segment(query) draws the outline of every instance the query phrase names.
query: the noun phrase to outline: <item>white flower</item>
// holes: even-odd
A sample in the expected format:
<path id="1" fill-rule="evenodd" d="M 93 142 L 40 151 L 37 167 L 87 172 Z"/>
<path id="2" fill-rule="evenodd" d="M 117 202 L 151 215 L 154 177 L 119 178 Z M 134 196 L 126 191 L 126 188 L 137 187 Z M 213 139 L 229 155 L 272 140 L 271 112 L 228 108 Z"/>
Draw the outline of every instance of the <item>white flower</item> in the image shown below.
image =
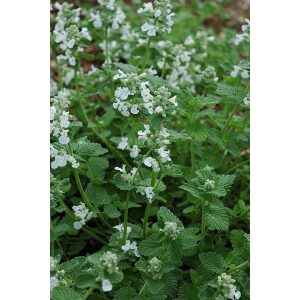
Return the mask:
<path id="1" fill-rule="evenodd" d="M 138 114 L 139 112 L 138 105 L 134 104 L 134 106 L 133 104 L 130 110 L 131 113 L 134 114 Z"/>
<path id="2" fill-rule="evenodd" d="M 158 162 L 156 161 L 157 160 L 151 157 L 146 157 L 148 158 L 144 158 L 143 162 L 146 166 L 151 167 L 152 167 L 153 171 L 155 172 L 159 172 L 160 170 L 160 168 Z"/>
<path id="3" fill-rule="evenodd" d="M 151 203 L 154 196 L 153 187 L 145 187 L 144 191 L 145 191 L 146 196 L 150 203 Z"/>
<path id="4" fill-rule="evenodd" d="M 85 28 L 81 28 L 83 29 L 81 30 L 80 35 L 84 38 L 90 41 L 92 40 L 92 38 L 87 28 L 83 27 Z"/>
<path id="5" fill-rule="evenodd" d="M 91 13 L 91 21 L 93 21 L 93 26 L 96 28 L 101 28 L 102 26 L 102 22 L 99 12 L 95 13 Z"/>
<path id="6" fill-rule="evenodd" d="M 248 95 L 247 97 L 244 98 L 243 101 L 245 105 L 249 105 L 250 104 L 250 100 Z"/>
<path id="7" fill-rule="evenodd" d="M 51 291 L 56 287 L 59 285 L 59 281 L 58 280 L 55 276 L 51 277 L 50 278 L 50 291 Z"/>
<path id="8" fill-rule="evenodd" d="M 122 87 L 118 87 L 115 92 L 115 95 L 117 99 L 126 100 L 130 94 L 131 94 L 129 89 L 126 87 L 120 88 Z"/>
<path id="9" fill-rule="evenodd" d="M 120 224 L 113 227 L 118 230 L 120 232 L 121 236 L 123 235 L 124 227 L 124 225 L 122 224 Z M 132 230 L 133 229 L 129 226 L 127 226 L 127 238 L 128 236 Z"/>
<path id="10" fill-rule="evenodd" d="M 130 240 L 126 240 L 125 246 L 124 244 L 121 248 L 124 252 L 130 251 L 128 250 L 132 250 L 134 255 L 137 257 L 140 257 L 139 252 L 138 254 L 137 243 L 135 241 L 131 243 Z"/>
<path id="11" fill-rule="evenodd" d="M 147 35 L 150 36 L 156 36 L 156 30 L 154 26 L 149 24 L 149 23 L 146 22 L 146 24 L 145 22 L 141 28 L 142 31 L 147 32 Z"/>
<path id="12" fill-rule="evenodd" d="M 153 12 L 153 6 L 151 2 L 147 3 L 145 3 L 143 4 L 143 8 L 139 8 L 137 12 L 140 14 L 143 13 L 149 12 Z"/>
<path id="13" fill-rule="evenodd" d="M 151 187 L 138 186 L 137 188 L 137 192 L 143 195 L 145 195 L 149 202 L 150 203 L 154 202 L 153 201 L 153 198 L 155 194 L 154 193 L 154 189 L 155 188 Z"/>
<path id="14" fill-rule="evenodd" d="M 171 161 L 170 154 L 170 150 L 165 150 L 164 147 L 160 147 L 162 148 L 157 149 L 157 151 L 159 154 L 161 158 L 161 161 L 164 162 Z"/>
<path id="15" fill-rule="evenodd" d="M 119 74 L 116 74 L 113 78 L 113 80 L 121 79 L 126 78 L 126 74 L 121 70 L 119 68 L 118 73 Z"/>
<path id="16" fill-rule="evenodd" d="M 240 71 L 240 67 L 236 66 L 233 66 L 234 70 L 233 68 L 233 71 L 231 71 L 230 76 L 234 78 L 236 78 L 238 75 Z"/>
<path id="17" fill-rule="evenodd" d="M 137 147 L 139 146 L 135 145 L 131 148 L 130 155 L 133 159 L 134 158 L 138 156 L 138 154 L 142 151 Z"/>
<path id="18" fill-rule="evenodd" d="M 147 140 L 148 138 L 148 134 L 152 133 L 151 132 L 150 130 L 150 126 L 146 124 L 144 124 L 145 131 L 139 130 L 138 133 L 138 139 Z"/>
<path id="19" fill-rule="evenodd" d="M 193 38 L 190 34 L 186 39 L 185 38 L 184 44 L 190 46 L 190 45 L 194 45 L 195 43 L 194 39 Z"/>
<path id="20" fill-rule="evenodd" d="M 243 70 L 240 75 L 241 75 L 242 78 L 245 79 L 249 78 L 249 74 L 247 70 Z"/>
<path id="21" fill-rule="evenodd" d="M 85 225 L 86 221 L 90 220 L 94 215 L 94 213 L 89 211 L 88 207 L 87 209 L 85 205 L 85 204 L 81 202 L 78 206 L 73 206 L 72 208 L 76 217 L 80 219 L 79 221 L 75 221 L 73 224 L 74 228 L 78 230 L 78 229 L 82 228 L 83 225 Z"/>
<path id="22" fill-rule="evenodd" d="M 121 140 L 121 142 L 119 143 L 117 148 L 123 150 L 125 150 L 128 145 L 128 138 L 126 137 L 122 137 Z"/>
<path id="23" fill-rule="evenodd" d="M 59 143 L 64 144 L 62 145 L 68 144 L 70 140 L 68 136 L 67 131 L 63 131 L 60 133 L 59 142 Z"/>
<path id="24" fill-rule="evenodd" d="M 155 12 L 154 15 L 156 18 L 160 16 L 161 16 L 161 12 L 162 14 L 161 9 L 157 8 L 156 10 L 155 8 Z"/>
<path id="25" fill-rule="evenodd" d="M 108 292 L 112 290 L 113 287 L 110 281 L 111 280 L 105 279 L 103 280 L 102 281 L 102 289 L 104 292 Z"/>
<path id="26" fill-rule="evenodd" d="M 126 165 L 122 165 L 122 168 L 116 167 L 115 166 L 115 170 L 116 170 L 122 173 L 126 173 L 125 167 L 126 169 Z"/>

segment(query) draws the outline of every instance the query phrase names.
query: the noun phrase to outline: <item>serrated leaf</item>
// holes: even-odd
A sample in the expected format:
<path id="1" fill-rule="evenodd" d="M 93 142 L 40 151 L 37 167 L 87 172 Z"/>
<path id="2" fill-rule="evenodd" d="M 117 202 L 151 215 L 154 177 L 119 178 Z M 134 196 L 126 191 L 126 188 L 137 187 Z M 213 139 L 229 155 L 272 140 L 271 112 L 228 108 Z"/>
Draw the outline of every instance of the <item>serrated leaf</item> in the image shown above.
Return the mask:
<path id="1" fill-rule="evenodd" d="M 77 155 L 85 157 L 94 156 L 99 156 L 104 154 L 108 152 L 108 150 L 102 147 L 100 144 L 96 143 L 85 142 L 83 143 L 79 143 L 76 152 Z"/>
<path id="2" fill-rule="evenodd" d="M 88 172 L 87 174 L 93 183 L 97 184 L 101 184 L 104 178 L 105 174 L 103 163 L 103 161 L 101 158 L 95 157 L 91 157 L 88 161 Z"/>
<path id="3" fill-rule="evenodd" d="M 86 190 L 86 194 L 92 204 L 95 204 L 96 206 L 108 204 L 110 203 L 110 197 L 107 193 L 102 186 L 99 186 L 92 183 L 89 183 Z"/>
<path id="4" fill-rule="evenodd" d="M 218 83 L 218 86 L 216 92 L 219 95 L 223 97 L 228 101 L 226 102 L 232 102 L 234 103 L 242 100 L 246 95 L 246 94 L 243 89 L 224 83 Z"/>
<path id="5" fill-rule="evenodd" d="M 210 206 L 205 213 L 205 216 L 206 224 L 210 230 L 227 230 L 229 226 L 229 218 L 225 208 L 214 206 Z"/>
<path id="6" fill-rule="evenodd" d="M 120 190 L 131 190 L 133 188 L 131 184 L 130 184 L 122 178 L 121 174 L 117 173 L 114 177 L 112 181 L 113 184 L 117 186 Z"/>
<path id="7" fill-rule="evenodd" d="M 135 289 L 131 287 L 124 287 L 120 289 L 115 293 L 114 300 L 130 300 L 128 299 L 134 300 L 138 300 L 139 298 L 139 297 Z"/>
<path id="8" fill-rule="evenodd" d="M 159 211 L 157 213 L 158 219 L 163 222 L 161 223 L 170 222 L 175 222 L 180 228 L 184 228 L 184 227 L 182 223 L 168 208 L 164 207 L 160 207 Z"/>
<path id="9" fill-rule="evenodd" d="M 112 204 L 109 204 L 104 206 L 104 212 L 108 217 L 113 219 L 117 218 L 121 216 L 121 214 L 117 208 Z"/>
<path id="10" fill-rule="evenodd" d="M 203 266 L 208 270 L 220 274 L 218 273 L 222 273 L 224 270 L 225 262 L 224 258 L 219 254 L 214 252 L 211 252 L 207 253 L 201 253 L 199 256 L 200 261 Z"/>
<path id="11" fill-rule="evenodd" d="M 82 296 L 78 293 L 71 289 L 67 287 L 59 286 L 61 287 L 57 287 L 53 290 L 51 299 L 54 300 L 71 300 L 69 299 L 76 300 L 81 300 Z"/>
<path id="12" fill-rule="evenodd" d="M 140 254 L 146 256 L 156 256 L 160 254 L 161 250 L 160 244 L 154 236 L 151 236 L 147 238 L 140 243 L 138 249 Z"/>

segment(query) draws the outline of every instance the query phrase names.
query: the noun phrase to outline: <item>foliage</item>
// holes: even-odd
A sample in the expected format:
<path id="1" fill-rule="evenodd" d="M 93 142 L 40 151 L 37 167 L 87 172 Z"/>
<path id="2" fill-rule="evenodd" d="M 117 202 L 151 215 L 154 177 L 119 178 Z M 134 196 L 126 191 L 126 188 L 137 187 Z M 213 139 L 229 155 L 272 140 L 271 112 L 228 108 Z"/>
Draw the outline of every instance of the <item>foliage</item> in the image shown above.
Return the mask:
<path id="1" fill-rule="evenodd" d="M 146 3 L 139 1 L 98 0 L 69 3 L 51 3 L 51 154 L 51 257 L 50 264 L 51 300 L 104 299 L 193 300 L 249 299 L 249 60 L 249 21 L 234 27 L 230 25 L 233 18 L 225 8 L 230 1 L 182 1 L 158 0 Z M 210 26 L 212 18 L 218 18 L 219 26 Z"/>

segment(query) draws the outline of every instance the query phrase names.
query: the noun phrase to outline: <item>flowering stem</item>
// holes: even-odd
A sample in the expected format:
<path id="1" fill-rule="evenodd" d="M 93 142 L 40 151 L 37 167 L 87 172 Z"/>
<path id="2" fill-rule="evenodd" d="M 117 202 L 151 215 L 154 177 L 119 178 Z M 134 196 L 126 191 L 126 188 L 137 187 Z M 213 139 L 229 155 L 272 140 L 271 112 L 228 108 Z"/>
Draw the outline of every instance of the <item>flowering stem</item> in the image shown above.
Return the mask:
<path id="1" fill-rule="evenodd" d="M 127 234 L 128 216 L 128 211 L 129 201 L 131 193 L 130 189 L 129 191 L 127 191 L 126 201 L 125 203 L 124 216 L 123 233 L 122 244 L 124 244 L 126 242 Z"/>
<path id="2" fill-rule="evenodd" d="M 152 37 L 150 36 L 148 40 L 148 42 L 146 52 L 144 59 L 144 61 L 142 67 L 142 71 L 143 73 L 147 64 L 148 59 L 150 50 L 151 39 Z"/>

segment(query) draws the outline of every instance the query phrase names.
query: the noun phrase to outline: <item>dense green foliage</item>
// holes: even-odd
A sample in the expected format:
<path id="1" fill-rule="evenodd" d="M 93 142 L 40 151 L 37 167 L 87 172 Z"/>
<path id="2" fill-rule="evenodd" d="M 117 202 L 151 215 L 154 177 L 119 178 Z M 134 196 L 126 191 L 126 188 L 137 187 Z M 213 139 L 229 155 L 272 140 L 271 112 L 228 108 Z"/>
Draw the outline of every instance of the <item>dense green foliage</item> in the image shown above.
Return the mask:
<path id="1" fill-rule="evenodd" d="M 179 1 L 158 1 L 151 7 L 162 10 L 153 18 L 151 8 L 137 12 L 144 4 L 138 0 L 129 2 L 102 0 L 97 3 L 82 2 L 80 11 L 76 5 L 54 4 L 51 13 L 51 250 L 51 300 L 108 299 L 122 300 L 135 299 L 160 300 L 164 299 L 193 300 L 249 299 L 249 58 L 249 25 L 230 26 L 230 17 L 225 8 L 230 1 L 194 1 L 190 4 Z M 219 26 L 215 27 L 208 21 L 217 18 Z M 140 29 L 146 21 L 148 28 Z"/>

